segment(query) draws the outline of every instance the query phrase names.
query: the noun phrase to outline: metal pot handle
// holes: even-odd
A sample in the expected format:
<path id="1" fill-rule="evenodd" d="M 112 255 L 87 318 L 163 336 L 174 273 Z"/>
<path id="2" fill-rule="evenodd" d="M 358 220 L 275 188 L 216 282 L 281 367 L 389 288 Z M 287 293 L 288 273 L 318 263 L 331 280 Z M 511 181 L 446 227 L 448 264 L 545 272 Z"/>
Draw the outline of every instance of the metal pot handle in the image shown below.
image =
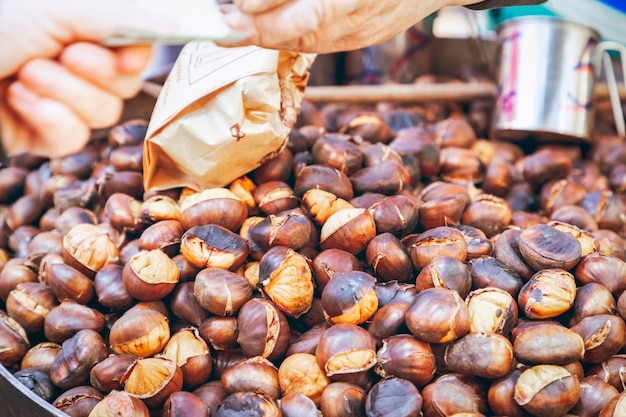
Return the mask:
<path id="1" fill-rule="evenodd" d="M 609 51 L 617 52 L 619 54 L 623 75 L 623 79 L 626 84 L 626 46 L 618 42 L 612 41 L 603 41 L 597 45 L 594 56 L 595 77 L 599 79 L 603 66 L 605 70 L 611 105 L 618 135 L 622 138 L 626 137 L 626 124 L 624 114 L 622 110 L 618 86 L 611 58 Z"/>

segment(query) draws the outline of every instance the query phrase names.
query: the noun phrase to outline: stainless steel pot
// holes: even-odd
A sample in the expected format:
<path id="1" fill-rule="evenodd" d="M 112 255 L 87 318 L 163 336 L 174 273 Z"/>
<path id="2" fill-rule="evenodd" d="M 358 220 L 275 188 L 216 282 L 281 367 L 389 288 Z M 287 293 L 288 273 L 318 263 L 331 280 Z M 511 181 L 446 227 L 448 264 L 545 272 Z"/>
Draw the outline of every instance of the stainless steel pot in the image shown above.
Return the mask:
<path id="1" fill-rule="evenodd" d="M 493 122 L 493 133 L 496 138 L 504 140 L 520 140 L 531 136 L 540 141 L 566 141 L 579 140 L 590 141 L 593 128 L 594 112 L 594 85 L 603 65 L 606 71 L 619 135 L 624 135 L 624 118 L 619 101 L 617 87 L 608 51 L 617 49 L 622 58 L 626 57 L 624 46 L 615 42 L 600 42 L 600 35 L 596 30 L 579 23 L 548 16 L 527 16 L 506 21 L 498 30 L 499 66 L 497 82 L 498 91 Z M 625 76 L 626 66 L 621 58 Z"/>

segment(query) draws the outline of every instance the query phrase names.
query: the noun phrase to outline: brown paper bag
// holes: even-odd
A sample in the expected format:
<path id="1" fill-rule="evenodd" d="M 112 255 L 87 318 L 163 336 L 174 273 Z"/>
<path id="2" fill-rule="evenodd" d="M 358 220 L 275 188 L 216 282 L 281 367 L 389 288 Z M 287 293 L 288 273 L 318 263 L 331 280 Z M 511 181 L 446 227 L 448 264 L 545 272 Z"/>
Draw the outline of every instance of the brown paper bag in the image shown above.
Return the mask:
<path id="1" fill-rule="evenodd" d="M 197 191 L 214 187 L 223 187 L 235 179 L 251 171 L 284 149 L 290 130 L 297 118 L 314 55 L 284 52 L 253 47 L 223 48 L 211 42 L 190 42 L 184 47 L 159 96 L 150 122 L 144 146 L 144 186 L 146 190 L 187 187 Z"/>

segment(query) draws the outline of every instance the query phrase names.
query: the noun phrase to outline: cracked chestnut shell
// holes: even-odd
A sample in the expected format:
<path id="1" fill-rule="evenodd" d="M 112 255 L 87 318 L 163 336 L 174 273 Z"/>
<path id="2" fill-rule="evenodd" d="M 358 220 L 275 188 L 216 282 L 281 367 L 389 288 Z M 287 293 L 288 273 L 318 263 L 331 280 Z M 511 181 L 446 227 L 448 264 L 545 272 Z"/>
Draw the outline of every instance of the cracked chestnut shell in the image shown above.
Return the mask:
<path id="1" fill-rule="evenodd" d="M 87 386 L 77 386 L 79 387 L 72 388 L 59 395 L 54 401 L 52 405 L 66 414 L 70 416 L 81 416 L 90 415 L 90 413 L 96 405 L 98 403 L 104 398 L 103 394 L 95 388 Z"/>
<path id="2" fill-rule="evenodd" d="M 404 238 L 403 242 L 407 247 L 412 262 L 414 266 L 418 271 L 425 267 L 431 260 L 439 256 L 446 255 L 454 257 L 461 262 L 465 262 L 467 258 L 467 243 L 462 233 L 458 230 L 452 227 L 446 226 L 439 226 L 425 231 L 417 235 L 410 235 Z"/>
<path id="3" fill-rule="evenodd" d="M 37 282 L 37 272 L 35 271 L 24 263 L 24 259 L 16 258 L 12 258 L 5 263 L 0 273 L 0 299 L 5 303 L 9 294 L 19 283 L 26 282 Z"/>
<path id="4" fill-rule="evenodd" d="M 50 367 L 56 356 L 61 348 L 60 344 L 49 342 L 42 342 L 30 348 L 23 357 L 20 365 L 20 369 L 25 369 L 30 368 L 37 369 L 49 374 Z"/>
<path id="5" fill-rule="evenodd" d="M 338 272 L 345 272 L 355 270 L 361 270 L 361 263 L 354 255 L 341 249 L 328 249 L 320 252 L 318 254 L 313 260 L 311 267 L 316 285 L 318 291 L 322 291 L 330 279 Z"/>
<path id="6" fill-rule="evenodd" d="M 375 372 L 383 378 L 390 376 L 406 379 L 416 386 L 421 387 L 428 383 L 434 376 L 436 369 L 436 364 L 435 357 L 429 344 L 411 335 L 405 334 L 396 334 L 383 340 L 383 344 L 377 353 Z"/>
<path id="7" fill-rule="evenodd" d="M 130 261 L 124 266 L 122 273 L 123 283 L 125 288 L 131 296 L 142 301 L 156 301 L 168 295 L 174 288 L 179 279 L 179 270 L 175 262 L 160 249 L 149 250 L 141 251 L 131 257 Z"/>
<path id="8" fill-rule="evenodd" d="M 470 324 L 470 332 L 475 332 L 496 333 L 507 335 L 517 322 L 518 318 L 518 307 L 515 299 L 506 291 L 493 287 L 486 287 L 486 288 L 475 290 L 470 293 L 466 299 L 466 303 L 468 307 Z"/>
<path id="9" fill-rule="evenodd" d="M 598 416 L 603 407 L 619 394 L 616 388 L 594 375 L 590 375 L 580 380 L 580 395 L 578 403 L 570 411 L 570 413 L 581 417 L 587 417 Z"/>
<path id="10" fill-rule="evenodd" d="M 445 190 L 437 191 L 437 187 L 444 188 L 445 183 L 435 182 L 425 188 L 421 193 L 422 203 L 418 208 L 419 224 L 425 229 L 443 226 L 460 224 L 465 207 L 469 204 L 470 200 L 469 196 L 465 190 L 458 186 L 452 191 Z M 451 184 L 447 184 L 447 186 L 456 187 Z"/>
<path id="11" fill-rule="evenodd" d="M 314 232 L 314 227 L 311 221 L 300 208 L 280 212 L 275 214 L 271 214 L 254 225 L 249 232 L 249 237 L 262 251 L 266 251 L 273 247 L 280 246 L 285 246 L 297 250 L 306 246 L 309 242 Z"/>
<path id="12" fill-rule="evenodd" d="M 281 390 L 279 384 L 279 379 L 278 370 L 274 364 L 264 358 L 256 356 L 235 364 L 225 370 L 221 375 L 220 380 L 226 391 L 230 394 L 237 392 L 261 392 L 275 400 L 280 396 Z"/>
<path id="13" fill-rule="evenodd" d="M 597 283 L 602 285 L 607 288 L 610 292 L 616 295 L 626 289 L 626 282 L 623 278 L 626 274 L 626 262 L 619 258 L 613 256 L 597 253 L 593 253 L 583 257 L 575 269 L 574 274 L 577 280 L 582 284 Z"/>
<path id="14" fill-rule="evenodd" d="M 515 384 L 514 399 L 521 407 L 534 416 L 541 417 L 546 417 L 565 414 L 578 402 L 580 394 L 580 384 L 578 378 L 571 375 L 569 371 L 561 366 L 555 365 L 536 365 L 525 370 L 521 373 Z"/>
<path id="15" fill-rule="evenodd" d="M 506 291 L 516 298 L 524 283 L 517 272 L 507 266 L 501 261 L 494 257 L 490 256 L 483 256 L 469 260 L 468 267 L 472 280 L 472 287 L 476 288 L 495 287 Z"/>
<path id="16" fill-rule="evenodd" d="M 414 200 L 404 195 L 398 194 L 383 198 L 380 202 L 376 203 L 371 207 L 378 235 L 386 232 L 391 233 L 399 237 L 402 237 L 413 232 L 418 223 L 419 215 L 419 211 L 418 206 Z"/>
<path id="17" fill-rule="evenodd" d="M 124 193 L 113 193 L 106 201 L 104 208 L 104 214 L 112 225 L 119 230 L 131 232 L 137 231 L 142 229 L 144 225 L 138 219 L 141 205 L 140 201 L 129 195 Z"/>
<path id="18" fill-rule="evenodd" d="M 396 280 L 400 282 L 405 282 L 412 278 L 414 273 L 412 264 L 406 248 L 396 236 L 388 232 L 380 233 L 371 240 L 368 245 L 365 253 L 367 261 L 376 276 L 385 281 Z"/>
<path id="19" fill-rule="evenodd" d="M 150 225 L 142 232 L 139 238 L 139 248 L 143 250 L 148 250 L 161 249 L 170 256 L 174 256 L 179 252 L 181 240 L 185 230 L 180 222 L 174 219 L 166 219 Z"/>
<path id="20" fill-rule="evenodd" d="M 70 338 L 63 342 L 62 346 L 50 367 L 50 377 L 53 383 L 58 387 L 66 390 L 81 385 L 85 385 L 89 380 L 90 372 L 93 366 L 107 357 L 108 353 L 105 343 L 99 333 L 89 329 L 85 329 L 80 331 Z"/>
<path id="21" fill-rule="evenodd" d="M 472 282 L 469 270 L 466 264 L 451 256 L 443 255 L 434 258 L 420 271 L 415 280 L 417 290 L 424 290 L 428 288 L 442 287 L 457 291 L 461 298 L 465 298 L 469 292 L 472 286 Z"/>
<path id="22" fill-rule="evenodd" d="M 211 316 L 202 321 L 202 322 L 198 328 L 201 336 L 209 343 L 214 350 L 223 350 L 233 348 L 236 346 L 239 331 L 237 323 L 239 318 L 231 316 L 222 317 L 218 316 Z"/>
<path id="23" fill-rule="evenodd" d="M 556 317 L 562 314 L 570 309 L 574 302 L 576 294 L 576 284 L 573 276 L 568 272 L 564 270 L 556 268 L 557 269 L 545 269 L 538 272 L 531 277 L 524 285 L 521 289 L 518 295 L 518 303 L 519 307 L 528 318 L 539 319 L 544 319 Z"/>
<path id="24" fill-rule="evenodd" d="M 440 376 L 422 389 L 423 404 L 422 411 L 424 416 L 436 416 L 447 415 L 451 416 L 457 414 L 463 415 L 466 413 L 472 416 L 477 416 L 486 415 L 487 411 L 487 397 L 481 381 L 477 378 L 457 373 L 448 373 Z M 483 413 L 477 415 L 474 413 Z"/>
<path id="25" fill-rule="evenodd" d="M 524 330 L 516 336 L 513 345 L 514 355 L 518 361 L 528 364 L 542 364 L 565 365 L 584 358 L 585 348 L 583 340 L 577 333 L 559 324 L 547 323 L 540 322 Z"/>
<path id="26" fill-rule="evenodd" d="M 321 229 L 320 236 L 320 248 L 325 249 L 336 248 L 341 249 L 356 255 L 365 250 L 370 241 L 376 236 L 376 227 L 373 216 L 369 210 L 358 208 L 347 208 L 338 211 L 328 218 Z"/>
<path id="27" fill-rule="evenodd" d="M 528 227 L 521 232 L 519 239 L 519 250 L 525 261 L 536 271 L 557 268 L 569 270 L 576 266 L 581 256 L 581 246 L 577 239 L 567 232 L 563 232 L 550 225 L 544 224 L 536 224 Z"/>
<path id="28" fill-rule="evenodd" d="M 609 400 L 608 403 L 599 411 L 599 417 L 618 417 L 626 412 L 626 393 L 622 393 Z"/>
<path id="29" fill-rule="evenodd" d="M 58 305 L 58 303 L 50 287 L 39 283 L 24 282 L 18 284 L 9 294 L 6 301 L 6 307 L 7 313 L 23 327 L 29 333 L 35 332 L 43 330 L 46 317 L 52 309 Z"/>
<path id="30" fill-rule="evenodd" d="M 276 214 L 280 212 L 297 208 L 300 204 L 300 200 L 295 194 L 292 188 L 286 183 L 282 181 L 270 181 L 258 185 L 252 192 L 255 201 L 258 208 L 266 215 Z"/>
<path id="31" fill-rule="evenodd" d="M 284 395 L 296 392 L 306 395 L 309 398 L 319 407 L 323 393 L 330 382 L 323 369 L 320 368 L 315 355 L 308 353 L 296 353 L 286 357 L 281 364 L 278 370 L 278 378 L 281 389 Z"/>
<path id="32" fill-rule="evenodd" d="M 147 357 L 160 352 L 167 343 L 170 337 L 170 328 L 168 318 L 161 312 L 149 307 L 147 304 L 140 303 L 123 314 L 112 326 L 109 335 L 109 342 L 112 350 L 119 354 L 129 353 L 139 357 Z"/>
<path id="33" fill-rule="evenodd" d="M 214 224 L 195 226 L 188 229 L 181 238 L 180 251 L 190 263 L 199 268 L 211 268 L 216 267 L 233 270 L 243 265 L 249 252 L 249 246 L 246 240 L 237 234 L 221 226 Z"/>
<path id="34" fill-rule="evenodd" d="M 337 169 L 343 173 L 350 175 L 357 171 L 363 165 L 363 153 L 359 147 L 354 142 L 350 141 L 351 137 L 347 135 L 337 134 L 324 134 L 315 141 L 311 149 L 311 153 L 314 163 L 317 164 Z"/>
<path id="35" fill-rule="evenodd" d="M 432 343 L 447 343 L 467 334 L 470 328 L 469 313 L 467 306 L 456 291 L 441 287 L 427 289 L 417 293 L 405 314 L 405 323 L 412 334 L 424 341 Z"/>
<path id="36" fill-rule="evenodd" d="M 263 291 L 281 311 L 290 316 L 297 318 L 310 309 L 314 295 L 314 289 L 311 270 L 307 258 L 292 249 L 282 246 L 278 246 L 270 249 L 261 259 L 259 267 L 259 277 Z"/>
<path id="37" fill-rule="evenodd" d="M 366 272 L 358 271 L 350 271 L 346 272 L 338 272 L 333 277 L 326 285 L 323 290 L 321 296 L 322 307 L 326 318 L 331 324 L 344 323 L 361 324 L 368 320 L 375 313 L 378 308 L 378 299 L 374 287 L 376 282 L 375 278 Z"/>
<path id="38" fill-rule="evenodd" d="M 616 314 L 617 306 L 615 299 L 608 288 L 598 283 L 590 283 L 578 287 L 576 297 L 571 311 L 570 326 L 575 324 L 584 318 L 592 315 L 601 314 Z"/>
<path id="39" fill-rule="evenodd" d="M 513 347 L 508 339 L 501 335 L 494 333 L 469 333 L 466 335 L 450 343 L 445 347 L 444 360 L 445 366 L 451 371 L 473 376 L 494 379 L 503 377 L 511 371 L 514 362 Z"/>
<path id="40" fill-rule="evenodd" d="M 331 167 L 324 166 L 315 164 L 303 167 L 298 173 L 295 180 L 294 189 L 297 196 L 302 197 L 306 191 L 317 188 L 331 193 L 342 199 L 349 201 L 354 195 L 353 187 L 348 177 L 340 171 Z"/>
<path id="41" fill-rule="evenodd" d="M 246 204 L 242 200 L 229 190 L 225 188 L 211 188 L 200 192 L 191 194 L 180 201 L 180 209 L 181 213 L 180 220 L 185 229 L 189 229 L 195 226 L 214 224 L 219 225 L 230 231 L 237 231 L 245 219 L 248 215 L 248 209 Z"/>
<path id="42" fill-rule="evenodd" d="M 580 245 L 580 254 L 581 258 L 591 253 L 600 252 L 601 248 L 597 243 L 595 237 L 589 232 L 567 223 L 552 220 L 547 224 L 562 232 L 566 232 L 575 237 Z"/>
<path id="43" fill-rule="evenodd" d="M 90 372 L 89 380 L 92 386 L 102 392 L 108 393 L 109 392 L 123 389 L 123 377 L 138 358 L 131 354 L 112 354 L 93 366 Z"/>
<path id="44" fill-rule="evenodd" d="M 63 256 L 65 260 L 69 265 L 74 267 L 89 277 L 93 277 L 104 265 L 116 262 L 119 254 L 118 247 L 108 233 L 104 231 L 96 225 L 86 223 L 82 223 L 72 227 L 63 239 Z"/>
<path id="45" fill-rule="evenodd" d="M 279 405 L 270 397 L 265 394 L 256 392 L 237 392 L 228 396 L 216 409 L 212 417 L 231 417 L 235 416 L 258 417 L 283 417 Z"/>
<path id="46" fill-rule="evenodd" d="M 212 357 L 208 345 L 200 336 L 198 330 L 194 327 L 188 327 L 180 330 L 172 335 L 163 350 L 162 356 L 174 361 L 181 370 L 183 375 L 183 382 L 185 387 L 192 388 L 197 387 L 208 381 L 212 370 Z"/>
<path id="47" fill-rule="evenodd" d="M 512 209 L 509 203 L 505 199 L 484 193 L 481 193 L 474 197 L 463 213 L 462 220 L 463 225 L 471 225 L 483 231 L 487 237 L 491 237 L 501 232 L 510 224 L 512 217 Z"/>
<path id="48" fill-rule="evenodd" d="M 271 361 L 275 361 L 282 357 L 289 347 L 290 339 L 290 328 L 285 316 L 271 301 L 260 298 L 253 298 L 246 302 L 241 308 L 237 316 L 237 340 L 244 354 L 248 357 L 260 356 Z"/>
<path id="49" fill-rule="evenodd" d="M 328 328 L 321 336 L 315 354 L 319 366 L 332 381 L 354 382 L 350 379 L 358 379 L 359 374 L 368 371 L 376 364 L 376 353 L 375 340 L 364 328 L 348 323 L 339 323 Z"/>
<path id="50" fill-rule="evenodd" d="M 17 363 L 22 359 L 29 348 L 30 344 L 27 333 L 20 324 L 5 313 L 4 311 L 0 310 L 0 363 L 5 366 L 11 366 Z"/>
<path id="51" fill-rule="evenodd" d="M 124 387 L 124 391 L 142 400 L 149 409 L 158 409 L 163 406 L 168 397 L 174 392 L 181 391 L 183 383 L 183 375 L 182 370 L 178 367 L 174 361 L 164 357 L 150 357 L 136 360 L 123 379 Z"/>
<path id="52" fill-rule="evenodd" d="M 362 416 L 365 410 L 365 404 L 367 393 L 362 387 L 353 383 L 341 382 L 332 382 L 326 388 L 322 394 L 320 408 L 323 416 L 328 417 L 339 417 Z"/>
<path id="53" fill-rule="evenodd" d="M 209 267 L 202 270 L 198 273 L 194 282 L 194 295 L 202 307 L 211 313 L 220 316 L 234 315 L 252 296 L 252 288 L 246 278 L 233 272 L 220 268 Z"/>
<path id="54" fill-rule="evenodd" d="M 320 189 L 312 189 L 305 192 L 302 198 L 302 210 L 306 212 L 318 225 L 323 225 L 331 215 L 340 210 L 346 208 L 353 208 L 352 204 L 346 200 L 342 199 L 331 193 Z"/>
<path id="55" fill-rule="evenodd" d="M 583 362 L 590 363 L 600 363 L 607 360 L 612 356 L 618 353 L 623 346 L 626 339 L 626 325 L 623 320 L 619 316 L 608 314 L 599 314 L 584 318 L 575 325 L 571 327 L 571 330 L 577 333 L 583 339 L 585 348 Z"/>

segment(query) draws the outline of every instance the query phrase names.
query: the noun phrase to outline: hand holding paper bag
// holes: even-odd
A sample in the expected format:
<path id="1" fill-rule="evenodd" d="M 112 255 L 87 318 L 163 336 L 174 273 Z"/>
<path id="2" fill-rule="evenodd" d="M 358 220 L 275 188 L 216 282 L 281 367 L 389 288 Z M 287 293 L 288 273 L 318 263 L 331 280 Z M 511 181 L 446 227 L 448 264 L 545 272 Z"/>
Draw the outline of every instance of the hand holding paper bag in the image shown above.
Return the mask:
<path id="1" fill-rule="evenodd" d="M 211 42 L 190 42 L 183 49 L 158 98 L 146 137 L 144 153 L 144 186 L 146 190 L 188 187 L 197 191 L 208 188 L 225 186 L 235 179 L 251 171 L 285 148 L 290 130 L 297 118 L 314 55 L 301 54 L 262 49 L 254 46 L 235 48 L 222 48 Z"/>

